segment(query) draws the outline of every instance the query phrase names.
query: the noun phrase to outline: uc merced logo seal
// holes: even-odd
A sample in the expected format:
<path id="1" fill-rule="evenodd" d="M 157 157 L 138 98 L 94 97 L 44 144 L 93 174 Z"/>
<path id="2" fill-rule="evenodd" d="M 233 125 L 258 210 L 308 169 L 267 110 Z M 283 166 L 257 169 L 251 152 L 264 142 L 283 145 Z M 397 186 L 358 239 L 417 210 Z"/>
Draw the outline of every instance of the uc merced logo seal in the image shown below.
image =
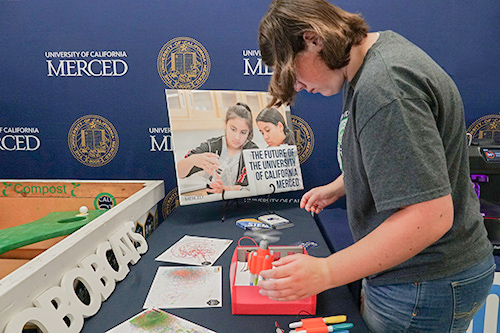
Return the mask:
<path id="1" fill-rule="evenodd" d="M 179 37 L 171 40 L 162 47 L 158 56 L 157 63 L 158 73 L 167 86 L 173 89 L 197 89 L 206 81 L 209 75 L 211 66 L 210 59 L 208 53 L 201 43 L 191 38 L 183 37 Z"/>
<path id="2" fill-rule="evenodd" d="M 480 139 L 478 140 L 487 139 L 494 139 L 495 135 L 499 135 L 500 131 L 500 115 L 493 114 L 491 115 L 487 115 L 482 117 L 478 119 L 469 126 L 466 133 L 470 133 L 473 139 Z"/>
<path id="3" fill-rule="evenodd" d="M 119 146 L 118 134 L 113 125 L 106 119 L 100 116 L 94 115 L 88 115 L 80 118 L 75 121 L 71 127 L 68 134 L 68 142 L 69 148 L 73 156 L 80 162 L 85 165 L 92 167 L 100 167 L 110 162 L 116 154 Z"/>
<path id="4" fill-rule="evenodd" d="M 177 187 L 173 189 L 165 196 L 163 200 L 162 207 L 162 215 L 164 219 L 167 218 L 174 209 L 179 206 L 179 200 L 178 189 Z"/>
<path id="5" fill-rule="evenodd" d="M 314 146 L 314 135 L 312 130 L 308 123 L 301 118 L 295 115 L 291 115 L 292 124 L 295 135 L 295 140 L 296 142 L 299 159 L 300 164 L 304 163 L 308 159 L 312 153 Z"/>

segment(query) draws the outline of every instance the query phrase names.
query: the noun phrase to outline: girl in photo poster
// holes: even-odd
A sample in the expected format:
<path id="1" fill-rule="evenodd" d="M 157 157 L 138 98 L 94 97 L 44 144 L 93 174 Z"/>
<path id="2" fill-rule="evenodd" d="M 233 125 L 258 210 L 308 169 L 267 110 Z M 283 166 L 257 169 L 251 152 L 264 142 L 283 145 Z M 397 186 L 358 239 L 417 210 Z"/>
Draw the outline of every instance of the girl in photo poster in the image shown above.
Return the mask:
<path id="1" fill-rule="evenodd" d="M 279 146 L 283 144 L 295 145 L 294 133 L 287 125 L 283 116 L 277 109 L 273 108 L 267 108 L 262 110 L 256 118 L 256 121 L 258 128 L 269 147 Z"/>
<path id="2" fill-rule="evenodd" d="M 253 136 L 252 115 L 251 110 L 248 105 L 242 103 L 238 103 L 227 110 L 224 125 L 225 134 L 221 136 L 209 139 L 187 153 L 184 159 L 177 163 L 177 169 L 178 177 L 182 179 L 200 171 L 204 171 L 208 184 L 207 189 L 207 193 L 222 193 L 223 190 L 239 190 L 248 185 L 248 181 L 245 164 L 242 152 L 243 149 L 254 149 L 259 147 L 252 140 Z"/>

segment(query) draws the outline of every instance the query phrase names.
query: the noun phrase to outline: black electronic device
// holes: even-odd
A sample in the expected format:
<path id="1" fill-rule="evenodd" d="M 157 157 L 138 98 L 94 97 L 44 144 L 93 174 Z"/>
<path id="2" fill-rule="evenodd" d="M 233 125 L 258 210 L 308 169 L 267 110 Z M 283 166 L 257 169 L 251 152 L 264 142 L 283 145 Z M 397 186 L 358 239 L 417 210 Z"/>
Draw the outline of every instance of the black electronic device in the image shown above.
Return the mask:
<path id="1" fill-rule="evenodd" d="M 488 233 L 488 237 L 493 245 L 495 254 L 500 254 L 500 143 L 495 136 L 494 140 L 472 140 L 469 150 L 469 160 L 471 177 L 481 204 L 481 212 L 484 217 L 484 222 Z"/>
<path id="2" fill-rule="evenodd" d="M 469 146 L 469 159 L 471 174 L 495 174 L 500 175 L 500 145 L 488 145 L 486 146 L 478 145 L 476 146 Z"/>
<path id="3" fill-rule="evenodd" d="M 484 222 L 486 229 L 488 233 L 488 237 L 490 240 L 494 248 L 494 255 L 500 255 L 500 205 L 491 203 L 481 199 L 481 209 L 484 216 Z"/>
<path id="4" fill-rule="evenodd" d="M 491 139 L 487 140 L 480 140 L 476 139 L 471 141 L 471 144 L 468 148 L 469 160 L 471 177 L 479 197 L 492 203 L 500 205 L 500 142 Z"/>

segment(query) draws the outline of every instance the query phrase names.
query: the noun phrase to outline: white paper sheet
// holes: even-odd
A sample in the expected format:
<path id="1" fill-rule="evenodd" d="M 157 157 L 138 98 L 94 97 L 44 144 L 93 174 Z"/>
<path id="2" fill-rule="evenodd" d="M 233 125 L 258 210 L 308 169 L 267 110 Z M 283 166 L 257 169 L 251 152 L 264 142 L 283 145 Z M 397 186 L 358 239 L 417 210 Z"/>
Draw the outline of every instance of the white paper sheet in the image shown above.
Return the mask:
<path id="1" fill-rule="evenodd" d="M 177 242 L 171 247 L 157 257 L 155 260 L 160 261 L 178 263 L 192 265 L 198 265 L 209 266 L 214 264 L 215 262 L 229 246 L 232 242 L 232 240 L 193 236 L 186 235 Z"/>
<path id="2" fill-rule="evenodd" d="M 216 332 L 203 327 L 182 318 L 158 309 L 148 309 L 140 313 L 106 332 L 107 333 L 144 333 L 148 332 L 169 333 L 179 332 L 188 333 L 216 333 Z"/>
<path id="3" fill-rule="evenodd" d="M 156 274 L 144 304 L 142 308 L 160 308 L 164 309 L 171 308 L 194 308 L 217 307 L 222 307 L 222 266 L 212 266 L 210 267 L 159 267 Z"/>

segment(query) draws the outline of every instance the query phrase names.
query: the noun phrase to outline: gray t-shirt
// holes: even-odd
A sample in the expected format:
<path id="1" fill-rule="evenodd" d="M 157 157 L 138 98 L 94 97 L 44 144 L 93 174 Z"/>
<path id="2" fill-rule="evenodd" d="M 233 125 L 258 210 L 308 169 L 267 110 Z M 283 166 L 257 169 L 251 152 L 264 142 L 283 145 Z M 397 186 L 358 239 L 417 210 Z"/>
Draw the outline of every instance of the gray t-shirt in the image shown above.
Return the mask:
<path id="1" fill-rule="evenodd" d="M 479 208 L 479 203 L 470 180 L 463 106 L 459 92 L 452 80 L 427 54 L 401 36 L 391 31 L 380 32 L 380 37 L 367 53 L 361 67 L 352 80 L 345 85 L 343 113 L 339 129 L 339 156 L 344 177 L 349 223 L 356 241 L 368 234 L 400 208 L 452 194 L 454 209 L 454 220 L 452 228 L 439 240 L 411 259 L 388 270 L 367 278 L 369 283 L 376 285 L 413 282 L 438 278 L 453 274 L 472 266 L 492 252 L 492 246 L 488 239 Z"/>

